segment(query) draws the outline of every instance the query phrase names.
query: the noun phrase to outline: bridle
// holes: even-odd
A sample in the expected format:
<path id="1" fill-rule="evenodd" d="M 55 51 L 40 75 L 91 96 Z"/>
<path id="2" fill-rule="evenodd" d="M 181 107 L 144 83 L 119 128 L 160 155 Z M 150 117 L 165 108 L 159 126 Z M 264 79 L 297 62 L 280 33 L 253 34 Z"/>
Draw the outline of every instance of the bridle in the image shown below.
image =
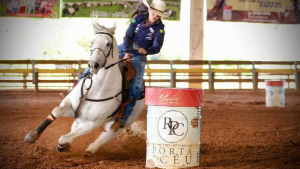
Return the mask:
<path id="1" fill-rule="evenodd" d="M 99 102 L 101 102 L 113 99 L 118 97 L 123 91 L 121 91 L 113 96 L 101 99 L 93 99 L 87 98 L 88 93 L 92 86 L 93 82 L 92 77 L 89 75 L 84 78 L 83 81 L 81 88 L 81 92 L 80 101 L 78 106 L 75 112 L 75 117 L 76 119 L 79 115 L 79 111 L 80 112 L 84 101 Z M 105 57 L 105 61 L 101 68 L 103 68 L 108 69 L 104 66 L 106 65 L 106 61 L 110 54 L 111 52 L 113 58 L 113 37 L 111 34 L 104 32 L 98 32 L 95 34 L 105 34 L 110 36 L 112 40 L 112 43 L 110 44 L 110 48 L 107 54 L 105 54 L 103 50 L 101 48 L 97 47 L 93 49 L 89 50 L 91 51 L 91 57 L 93 53 L 93 51 L 97 49 L 101 51 Z M 90 79 L 91 81 L 89 87 L 86 88 L 86 93 L 84 94 L 83 90 L 86 79 Z M 113 65 L 109 65 L 109 67 L 111 67 L 116 64 L 111 64 Z M 88 63 L 89 68 L 90 67 L 90 63 Z"/>
<path id="2" fill-rule="evenodd" d="M 101 68 L 105 67 L 107 60 L 108 56 L 109 58 L 110 52 L 112 57 L 113 57 L 113 36 L 111 34 L 104 32 L 98 32 L 95 34 L 105 34 L 110 36 L 112 40 L 111 45 L 110 43 L 110 48 L 107 54 L 105 54 L 103 50 L 99 47 L 94 48 L 90 50 L 91 54 L 92 57 L 93 52 L 97 49 L 101 51 L 103 54 L 105 58 L 104 64 L 100 66 L 102 67 L 99 68 Z M 89 68 L 90 67 L 90 63 L 88 63 Z"/>

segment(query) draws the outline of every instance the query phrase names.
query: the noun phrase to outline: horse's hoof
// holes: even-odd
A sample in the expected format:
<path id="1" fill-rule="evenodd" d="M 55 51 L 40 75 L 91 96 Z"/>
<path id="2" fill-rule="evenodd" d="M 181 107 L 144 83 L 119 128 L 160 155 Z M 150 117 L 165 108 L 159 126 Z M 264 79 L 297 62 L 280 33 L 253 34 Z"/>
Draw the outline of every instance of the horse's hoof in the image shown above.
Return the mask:
<path id="1" fill-rule="evenodd" d="M 37 133 L 37 129 L 34 129 L 32 130 L 25 136 L 24 141 L 28 143 L 32 143 L 31 144 L 35 142 L 40 136 L 41 135 Z"/>
<path id="2" fill-rule="evenodd" d="M 70 151 L 70 144 L 67 143 L 63 145 L 58 143 L 57 147 L 57 151 L 61 152 L 66 151 L 64 152 L 69 151 Z"/>
<path id="3" fill-rule="evenodd" d="M 84 154 L 84 157 L 88 158 L 93 156 L 94 154 L 88 151 L 87 150 Z"/>

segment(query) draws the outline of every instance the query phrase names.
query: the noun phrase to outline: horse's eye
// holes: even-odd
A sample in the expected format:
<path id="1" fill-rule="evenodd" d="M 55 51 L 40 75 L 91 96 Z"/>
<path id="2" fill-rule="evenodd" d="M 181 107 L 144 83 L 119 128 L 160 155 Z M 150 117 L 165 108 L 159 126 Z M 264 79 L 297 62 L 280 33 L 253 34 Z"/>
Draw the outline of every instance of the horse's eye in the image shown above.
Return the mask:
<path id="1" fill-rule="evenodd" d="M 106 45 L 106 46 L 110 46 L 111 44 L 109 41 Z"/>

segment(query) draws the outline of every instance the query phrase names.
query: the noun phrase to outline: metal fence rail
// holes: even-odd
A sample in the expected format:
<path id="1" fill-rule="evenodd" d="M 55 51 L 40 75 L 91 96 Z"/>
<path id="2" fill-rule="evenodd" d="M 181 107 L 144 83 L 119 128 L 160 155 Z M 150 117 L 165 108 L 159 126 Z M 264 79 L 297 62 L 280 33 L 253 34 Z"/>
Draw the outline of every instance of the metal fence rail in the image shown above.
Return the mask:
<path id="1" fill-rule="evenodd" d="M 229 87 L 234 86 L 238 89 L 251 89 L 256 90 L 261 89 L 265 80 L 275 79 L 286 80 L 285 88 L 290 89 L 299 90 L 300 61 L 219 61 L 197 60 L 190 60 L 186 61 L 178 60 L 158 60 L 154 61 L 150 60 L 147 63 L 144 78 L 147 86 L 174 87 L 180 87 L 183 83 L 188 84 L 201 84 L 209 90 L 213 90 L 222 88 L 226 89 L 226 85 Z M 9 89 L 33 89 L 36 93 L 41 89 L 70 89 L 87 66 L 87 60 L 0 60 L 0 90 Z"/>

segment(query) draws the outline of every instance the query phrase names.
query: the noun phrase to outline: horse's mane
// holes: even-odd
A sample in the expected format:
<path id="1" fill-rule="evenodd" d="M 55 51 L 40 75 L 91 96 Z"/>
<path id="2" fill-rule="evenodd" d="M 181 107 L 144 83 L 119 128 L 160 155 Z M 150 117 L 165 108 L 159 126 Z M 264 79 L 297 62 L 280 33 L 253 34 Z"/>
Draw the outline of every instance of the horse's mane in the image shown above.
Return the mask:
<path id="1" fill-rule="evenodd" d="M 93 16 L 92 21 L 95 26 L 99 28 L 99 32 L 102 31 L 100 32 L 105 32 L 109 33 L 113 35 L 115 34 L 115 32 L 110 30 L 110 29 L 107 28 L 102 25 L 99 24 L 98 20 L 98 16 L 93 10 L 92 14 L 93 12 Z"/>
<path id="2" fill-rule="evenodd" d="M 100 32 L 106 32 L 112 35 L 116 34 L 114 33 L 116 32 L 112 31 L 109 29 L 103 26 L 102 27 L 98 27 L 100 28 L 99 31 Z M 98 25 L 97 24 L 97 26 L 98 26 Z"/>

